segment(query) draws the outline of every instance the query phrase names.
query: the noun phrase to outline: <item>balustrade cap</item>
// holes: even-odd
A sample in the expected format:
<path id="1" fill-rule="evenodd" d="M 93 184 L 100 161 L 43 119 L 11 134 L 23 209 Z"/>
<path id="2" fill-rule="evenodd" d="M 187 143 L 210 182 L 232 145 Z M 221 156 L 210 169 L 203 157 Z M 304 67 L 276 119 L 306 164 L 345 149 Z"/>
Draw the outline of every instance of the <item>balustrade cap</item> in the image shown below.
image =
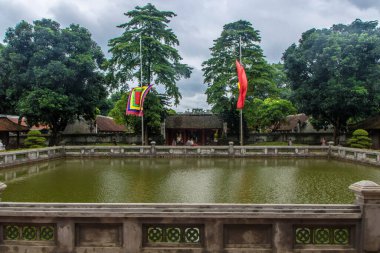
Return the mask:
<path id="1" fill-rule="evenodd" d="M 349 189 L 354 192 L 357 198 L 366 199 L 380 199 L 380 185 L 379 185 L 374 182 L 366 180 L 364 180 L 355 183 L 349 186 Z"/>

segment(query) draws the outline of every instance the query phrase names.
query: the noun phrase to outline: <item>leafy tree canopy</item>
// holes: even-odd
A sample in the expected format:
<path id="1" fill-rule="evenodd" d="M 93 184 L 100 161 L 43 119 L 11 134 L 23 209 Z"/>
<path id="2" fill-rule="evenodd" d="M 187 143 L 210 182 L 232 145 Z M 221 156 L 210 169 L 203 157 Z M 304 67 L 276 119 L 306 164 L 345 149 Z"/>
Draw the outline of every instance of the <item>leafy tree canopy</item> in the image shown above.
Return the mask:
<path id="1" fill-rule="evenodd" d="M 17 113 L 21 116 L 26 116 L 28 124 L 45 124 L 49 126 L 53 134 L 50 144 L 54 144 L 57 133 L 65 128 L 68 122 L 77 117 L 82 116 L 87 119 L 94 118 L 97 104 L 106 94 L 103 75 L 100 70 L 104 57 L 100 47 L 91 39 L 91 35 L 88 30 L 78 25 L 71 25 L 66 28 L 61 28 L 59 23 L 48 19 L 36 20 L 32 24 L 22 21 L 14 27 L 7 30 L 5 38 L 5 48 L 1 51 L 0 62 L 0 110 L 5 113 Z"/>
<path id="2" fill-rule="evenodd" d="M 280 63 L 273 63 L 272 65 L 271 63 L 273 80 L 278 90 L 278 95 L 280 98 L 289 100 L 290 99 L 292 95 L 292 91 L 291 89 L 289 80 L 286 75 L 284 67 L 284 64 Z"/>
<path id="3" fill-rule="evenodd" d="M 330 29 L 312 29 L 303 33 L 299 43 L 291 45 L 284 54 L 285 69 L 294 93 L 293 98 L 299 110 L 313 116 L 315 120 L 333 125 L 335 129 L 335 143 L 340 131 L 345 129 L 348 119 L 364 115 L 369 115 L 379 111 L 380 93 L 380 34 L 377 21 L 364 22 L 356 19 L 351 25 L 333 25 Z"/>
<path id="4" fill-rule="evenodd" d="M 113 55 L 107 65 L 109 71 L 108 80 L 113 83 L 113 87 L 119 87 L 124 85 L 128 81 L 140 80 L 143 84 L 153 83 L 157 85 L 162 85 L 166 88 L 166 93 L 170 98 L 174 98 L 174 103 L 178 104 L 181 97 L 179 90 L 175 83 L 181 78 L 189 78 L 191 73 L 191 69 L 188 65 L 180 63 L 182 59 L 175 47 L 180 44 L 176 36 L 168 26 L 169 20 L 177 14 L 169 11 L 158 11 L 155 6 L 150 3 L 143 7 L 137 7 L 133 10 L 124 14 L 131 20 L 117 27 L 125 29 L 125 32 L 119 37 L 109 40 L 110 51 Z M 142 81 L 140 78 L 140 36 L 142 43 L 142 66 L 143 72 Z"/>
<path id="5" fill-rule="evenodd" d="M 247 111 L 246 116 L 248 124 L 255 129 L 259 131 L 265 130 L 272 126 L 282 122 L 286 117 L 286 116 L 294 114 L 298 111 L 296 109 L 293 105 L 289 100 L 268 98 L 263 100 L 256 98 L 251 101 L 248 101 L 251 105 Z"/>
<path id="6" fill-rule="evenodd" d="M 168 96 L 163 95 L 152 89 L 149 94 L 145 99 L 144 106 L 144 118 L 147 123 L 145 127 L 148 132 L 152 135 L 160 136 L 160 130 L 162 119 L 166 117 L 169 114 L 175 112 L 172 110 L 168 110 L 167 107 L 169 104 L 169 100 Z M 124 93 L 121 97 L 115 104 L 112 110 L 110 111 L 109 116 L 113 117 L 118 124 L 124 124 L 134 128 L 135 133 L 141 133 L 141 118 L 131 115 L 125 116 L 126 105 L 128 100 L 128 93 Z"/>
<path id="7" fill-rule="evenodd" d="M 233 110 L 237 107 L 225 108 L 229 103 L 225 103 L 226 100 L 231 101 L 238 93 L 235 61 L 239 59 L 239 45 L 241 38 L 242 56 L 242 61 L 247 75 L 248 83 L 248 91 L 247 95 L 249 98 L 253 94 L 258 98 L 267 98 L 277 93 L 276 86 L 272 79 L 272 70 L 269 64 L 265 61 L 262 50 L 259 45 L 261 39 L 258 31 L 253 28 L 251 22 L 241 20 L 236 22 L 227 24 L 224 26 L 220 37 L 214 40 L 214 45 L 210 48 L 211 52 L 211 58 L 202 63 L 204 74 L 204 81 L 208 86 L 206 91 L 208 103 L 213 104 L 213 112 L 221 112 L 225 110 Z"/>
<path id="8" fill-rule="evenodd" d="M 127 91 L 121 90 L 119 90 L 114 92 L 108 97 L 103 99 L 98 106 L 101 115 L 108 115 L 110 112 L 114 107 L 117 101 L 119 101 L 126 92 Z"/>
<path id="9" fill-rule="evenodd" d="M 210 49 L 212 57 L 202 63 L 204 74 L 204 81 L 208 86 L 206 90 L 207 102 L 212 105 L 212 111 L 221 115 L 228 126 L 232 135 L 237 135 L 240 129 L 239 118 L 239 114 L 236 108 L 236 104 L 238 93 L 237 81 L 238 81 L 235 62 L 240 56 L 240 43 L 242 50 L 242 61 L 248 80 L 248 85 L 247 100 L 253 100 L 253 95 L 257 98 L 263 99 L 278 95 L 278 90 L 273 79 L 273 70 L 269 64 L 265 61 L 262 50 L 259 45 L 261 39 L 258 31 L 253 28 L 251 23 L 243 20 L 224 25 L 223 30 L 219 38 L 215 39 L 213 45 Z M 243 132 L 247 134 L 247 122 L 243 118 Z M 244 111 L 244 117 L 249 106 L 253 103 L 246 103 Z"/>

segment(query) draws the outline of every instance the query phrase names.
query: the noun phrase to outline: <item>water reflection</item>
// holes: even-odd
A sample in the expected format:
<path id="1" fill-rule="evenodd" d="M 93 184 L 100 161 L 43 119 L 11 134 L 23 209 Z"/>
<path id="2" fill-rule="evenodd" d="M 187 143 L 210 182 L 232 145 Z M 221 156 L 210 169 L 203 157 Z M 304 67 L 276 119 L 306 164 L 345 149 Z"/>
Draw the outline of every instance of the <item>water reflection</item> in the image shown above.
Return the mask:
<path id="1" fill-rule="evenodd" d="M 21 180 L 38 174 L 45 173 L 52 170 L 56 169 L 56 163 L 42 162 L 41 163 L 26 165 L 13 168 L 0 170 L 0 181 L 5 183 L 9 183 L 16 180 Z"/>
<path id="2" fill-rule="evenodd" d="M 366 179 L 380 183 L 380 169 L 378 168 L 330 160 L 314 159 L 244 159 L 208 158 L 166 159 L 162 158 L 154 159 L 145 158 L 117 159 L 105 159 L 57 160 L 9 169 L 0 171 L 0 181 L 4 181 L 8 186 L 2 197 L 3 201 L 50 202 L 116 202 L 139 203 L 143 202 L 184 203 L 352 203 L 353 195 L 348 189 L 349 184 Z"/>

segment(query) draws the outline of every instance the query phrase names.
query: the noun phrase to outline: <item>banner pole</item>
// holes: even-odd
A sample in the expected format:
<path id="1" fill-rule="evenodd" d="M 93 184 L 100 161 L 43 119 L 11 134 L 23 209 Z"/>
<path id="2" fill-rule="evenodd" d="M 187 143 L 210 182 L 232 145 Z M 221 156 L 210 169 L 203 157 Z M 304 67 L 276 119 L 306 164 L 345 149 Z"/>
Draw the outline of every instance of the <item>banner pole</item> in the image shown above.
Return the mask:
<path id="1" fill-rule="evenodd" d="M 143 59 L 142 52 L 142 35 L 140 32 L 140 87 L 144 86 L 143 85 L 143 64 L 142 57 Z M 141 121 L 142 128 L 141 141 L 142 145 L 144 145 L 144 117 L 142 114 Z"/>
<path id="2" fill-rule="evenodd" d="M 243 113 L 243 109 L 240 109 L 240 145 L 243 146 Z M 239 36 L 239 54 L 240 64 L 243 65 L 242 62 L 242 50 L 241 43 L 242 45 L 241 41 L 242 42 L 241 40 L 241 36 Z"/>

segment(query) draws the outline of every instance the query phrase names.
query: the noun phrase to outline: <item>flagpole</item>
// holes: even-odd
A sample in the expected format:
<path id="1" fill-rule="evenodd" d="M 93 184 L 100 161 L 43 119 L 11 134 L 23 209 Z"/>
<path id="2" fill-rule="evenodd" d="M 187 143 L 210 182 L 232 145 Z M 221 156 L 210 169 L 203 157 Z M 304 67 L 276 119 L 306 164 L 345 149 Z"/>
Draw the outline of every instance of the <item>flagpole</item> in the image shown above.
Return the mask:
<path id="1" fill-rule="evenodd" d="M 243 111 L 242 113 L 243 109 L 244 108 L 240 109 L 240 145 L 243 146 Z M 242 57 L 241 36 L 239 36 L 239 57 L 240 63 L 242 66 Z"/>
<path id="2" fill-rule="evenodd" d="M 140 32 L 140 87 L 144 86 L 143 85 L 143 64 L 142 57 L 143 59 L 142 52 L 142 36 Z M 141 142 L 143 146 L 144 144 L 144 117 L 142 114 L 141 121 L 142 129 Z M 141 110 L 142 112 L 142 107 Z"/>

